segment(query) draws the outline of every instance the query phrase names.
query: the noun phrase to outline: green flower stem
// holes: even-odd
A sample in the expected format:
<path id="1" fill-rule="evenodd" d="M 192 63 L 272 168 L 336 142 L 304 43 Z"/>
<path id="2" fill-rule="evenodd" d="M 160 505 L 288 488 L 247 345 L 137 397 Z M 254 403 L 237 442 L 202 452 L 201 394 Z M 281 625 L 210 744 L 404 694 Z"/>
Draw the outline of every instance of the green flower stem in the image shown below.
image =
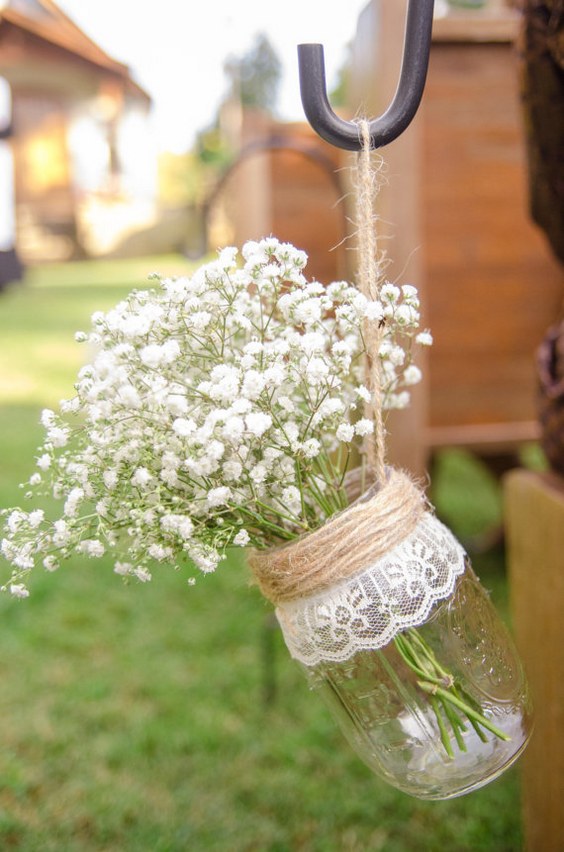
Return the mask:
<path id="1" fill-rule="evenodd" d="M 482 729 L 486 729 L 504 741 L 511 740 L 508 736 L 485 717 L 479 704 L 457 684 L 453 675 L 441 666 L 432 650 L 418 630 L 411 628 L 393 638 L 396 649 L 407 666 L 417 677 L 417 684 L 429 697 L 429 701 L 436 718 L 441 741 L 449 758 L 454 756 L 451 738 L 444 718 L 448 721 L 458 748 L 462 751 L 466 751 L 466 746 L 462 735 L 467 729 L 464 719 L 468 720 L 483 743 L 488 739 Z"/>
<path id="2" fill-rule="evenodd" d="M 256 498 L 255 503 L 258 508 L 264 510 L 265 515 L 276 515 L 279 519 L 295 523 L 295 518 L 276 508 L 269 504 L 264 503 L 261 499 Z M 295 534 L 289 533 L 284 527 L 286 534 L 285 538 L 295 538 Z M 261 525 L 263 522 L 263 517 L 265 516 L 254 513 Z M 307 532 L 309 529 L 304 522 L 302 532 Z"/>
<path id="3" fill-rule="evenodd" d="M 435 695 L 431 694 L 429 699 L 437 720 L 440 738 L 442 743 L 449 758 L 454 758 L 454 754 L 451 743 L 450 737 L 442 716 L 440 712 L 439 702 Z"/>
<path id="4" fill-rule="evenodd" d="M 396 648 L 409 668 L 420 677 L 437 685 L 441 684 L 440 678 L 433 674 L 431 670 L 422 663 L 403 634 L 398 634 L 394 640 Z"/>
<path id="5" fill-rule="evenodd" d="M 290 541 L 296 538 L 295 534 L 287 531 L 286 529 L 271 522 L 254 512 L 246 506 L 240 505 L 237 507 L 241 514 L 251 518 L 257 528 L 261 533 L 266 530 L 271 532 L 283 541 Z M 267 540 L 263 547 L 271 547 L 271 541 Z"/>
<path id="6" fill-rule="evenodd" d="M 418 631 L 412 628 L 407 631 L 408 636 L 418 647 L 424 656 L 440 676 L 450 680 L 453 678 L 441 667 L 435 655 L 430 647 L 422 638 Z"/>
<path id="7" fill-rule="evenodd" d="M 467 751 L 466 744 L 462 736 L 462 732 L 465 732 L 467 729 L 456 711 L 448 701 L 441 700 L 441 705 L 448 720 L 449 721 L 459 749 L 464 752 Z"/>
<path id="8" fill-rule="evenodd" d="M 496 736 L 505 741 L 509 741 L 510 737 L 494 725 L 482 714 L 476 711 L 466 703 L 450 692 L 434 684 L 422 681 L 418 681 L 418 686 L 427 693 L 452 703 L 466 715 L 469 719 L 473 719 L 479 724 L 491 731 Z"/>
<path id="9" fill-rule="evenodd" d="M 430 647 L 423 639 L 417 630 L 412 628 L 405 632 L 409 637 L 419 648 L 432 668 L 438 676 L 438 678 L 433 678 L 432 682 L 437 683 L 442 686 L 446 685 L 453 695 L 463 700 L 453 678 L 438 662 L 435 655 Z M 454 726 L 460 727 L 463 732 L 466 728 L 452 707 L 448 702 L 443 702 L 444 709 L 449 718 L 449 720 L 453 726 L 453 730 L 458 742 L 458 735 L 459 731 L 455 730 Z M 467 694 L 463 690 L 464 700 L 479 713 L 481 712 L 480 705 Z M 486 738 L 482 731 L 474 720 L 469 720 L 482 740 L 486 742 Z M 426 676 L 426 680 L 431 680 L 429 671 Z"/>
<path id="10" fill-rule="evenodd" d="M 346 463 L 336 468 L 328 451 L 324 448 L 323 452 L 313 461 L 321 475 L 321 479 L 331 485 L 329 492 L 333 500 L 334 507 L 334 511 L 342 511 L 347 507 L 348 503 L 347 496 L 343 486 L 349 461 L 350 451 L 348 453 Z"/>
<path id="11" fill-rule="evenodd" d="M 310 493 L 316 503 L 321 509 L 325 517 L 331 517 L 335 510 L 333 508 L 330 501 L 320 490 L 315 481 L 315 477 L 308 475 L 306 471 L 302 471 L 305 476 L 305 483 L 302 477 L 302 472 L 299 465 L 296 463 L 296 471 L 298 483 L 298 487 L 301 495 L 303 510 L 303 517 L 307 517 L 312 512 L 308 512 L 304 500 L 306 490 Z M 314 514 L 313 519 L 316 519 Z"/>
<path id="12" fill-rule="evenodd" d="M 469 703 L 478 713 L 481 709 L 479 703 L 474 700 L 465 690 L 459 690 L 455 684 L 452 689 L 454 695 Z M 470 723 L 479 737 L 483 742 L 487 742 L 487 736 L 477 722 L 473 719 L 469 718 Z"/>

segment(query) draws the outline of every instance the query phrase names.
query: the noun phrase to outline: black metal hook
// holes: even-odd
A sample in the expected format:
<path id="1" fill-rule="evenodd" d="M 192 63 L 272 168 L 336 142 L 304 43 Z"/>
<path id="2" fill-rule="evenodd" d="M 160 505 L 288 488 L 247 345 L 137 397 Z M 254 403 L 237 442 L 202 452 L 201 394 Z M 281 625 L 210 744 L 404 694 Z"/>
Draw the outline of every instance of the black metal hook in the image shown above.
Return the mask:
<path id="1" fill-rule="evenodd" d="M 434 0 L 409 0 L 406 22 L 403 57 L 398 86 L 392 102 L 384 114 L 370 122 L 371 145 L 375 148 L 382 147 L 397 138 L 409 125 L 416 113 L 423 93 L 428 65 L 431 41 Z M 359 151 L 362 146 L 357 123 L 343 120 L 334 113 L 327 98 L 323 46 L 319 44 L 299 44 L 298 52 L 301 98 L 307 119 L 315 131 L 328 142 L 346 150 Z"/>

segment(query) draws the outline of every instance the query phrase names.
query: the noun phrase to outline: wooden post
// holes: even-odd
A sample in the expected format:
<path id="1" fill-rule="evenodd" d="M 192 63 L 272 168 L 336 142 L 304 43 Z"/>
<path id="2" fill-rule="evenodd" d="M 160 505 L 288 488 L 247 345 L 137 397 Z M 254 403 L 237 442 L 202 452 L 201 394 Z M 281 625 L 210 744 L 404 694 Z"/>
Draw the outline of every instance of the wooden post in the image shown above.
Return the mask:
<path id="1" fill-rule="evenodd" d="M 564 478 L 516 469 L 505 477 L 506 525 L 512 605 L 516 638 L 531 684 L 535 713 L 535 730 L 522 762 L 524 831 L 527 852 L 561 852 L 564 848 L 564 654 L 563 628 L 564 574 Z"/>
<path id="2" fill-rule="evenodd" d="M 389 185 L 379 195 L 380 214 L 379 232 L 394 237 L 386 246 L 395 263 L 389 270 L 390 279 L 415 284 L 422 290 L 423 324 L 431 328 L 435 344 L 425 353 L 429 365 L 421 364 L 427 383 L 416 387 L 413 406 L 390 422 L 389 461 L 420 475 L 425 470 L 427 453 L 441 446 L 470 446 L 485 454 L 512 452 L 523 439 L 534 440 L 536 427 L 534 351 L 548 327 L 558 315 L 562 300 L 562 269 L 550 255 L 543 234 L 528 220 L 526 176 L 517 54 L 514 45 L 520 17 L 500 0 L 491 1 L 486 12 L 470 11 L 435 19 L 429 72 L 421 107 L 412 126 L 382 152 L 388 164 Z M 372 0 L 361 13 L 352 55 L 350 102 L 351 115 L 360 109 L 370 117 L 378 116 L 389 105 L 398 77 L 407 0 Z"/>

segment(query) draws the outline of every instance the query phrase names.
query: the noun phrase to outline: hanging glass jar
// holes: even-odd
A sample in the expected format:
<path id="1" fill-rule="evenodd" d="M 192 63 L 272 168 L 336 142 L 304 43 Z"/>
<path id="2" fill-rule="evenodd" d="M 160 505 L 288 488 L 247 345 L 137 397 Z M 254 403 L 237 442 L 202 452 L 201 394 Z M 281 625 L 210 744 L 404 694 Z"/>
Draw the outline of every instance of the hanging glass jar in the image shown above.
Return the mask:
<path id="1" fill-rule="evenodd" d="M 495 779 L 517 759 L 528 741 L 532 727 L 531 706 L 525 677 L 511 638 L 474 573 L 465 552 L 454 536 L 430 511 L 424 511 L 409 535 L 359 570 L 314 593 L 278 602 L 276 611 L 289 652 L 303 665 L 312 688 L 323 696 L 353 748 L 375 773 L 405 793 L 424 799 L 445 799 L 465 794 Z M 310 561 L 291 558 L 287 565 L 310 572 Z M 381 512 L 375 511 L 375 530 L 382 533 Z M 325 555 L 327 561 L 340 558 L 330 546 Z"/>

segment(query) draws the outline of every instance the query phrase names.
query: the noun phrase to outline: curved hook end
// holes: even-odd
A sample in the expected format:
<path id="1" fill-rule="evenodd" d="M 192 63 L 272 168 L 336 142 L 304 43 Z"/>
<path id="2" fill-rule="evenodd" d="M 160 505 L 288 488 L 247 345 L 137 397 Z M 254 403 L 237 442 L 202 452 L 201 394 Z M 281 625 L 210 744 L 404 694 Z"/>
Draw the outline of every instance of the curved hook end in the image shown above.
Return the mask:
<path id="1" fill-rule="evenodd" d="M 403 61 L 397 90 L 392 102 L 384 114 L 370 122 L 371 147 L 377 148 L 387 144 L 395 139 L 407 128 L 417 111 L 422 96 L 427 71 L 431 40 L 434 0 L 409 0 L 406 24 Z M 338 147 L 348 150 L 360 150 L 362 145 L 357 124 L 340 119 L 332 110 L 327 97 L 323 45 L 306 43 L 298 45 L 298 56 L 301 97 L 306 116 L 315 131 L 325 140 Z"/>
<path id="2" fill-rule="evenodd" d="M 301 99 L 305 114 L 312 127 L 323 139 L 336 146 L 347 150 L 358 151 L 361 147 L 358 128 L 355 124 L 340 119 L 333 111 L 327 97 L 327 92 L 323 44 L 317 43 L 303 43 L 298 46 L 298 59 Z"/>

